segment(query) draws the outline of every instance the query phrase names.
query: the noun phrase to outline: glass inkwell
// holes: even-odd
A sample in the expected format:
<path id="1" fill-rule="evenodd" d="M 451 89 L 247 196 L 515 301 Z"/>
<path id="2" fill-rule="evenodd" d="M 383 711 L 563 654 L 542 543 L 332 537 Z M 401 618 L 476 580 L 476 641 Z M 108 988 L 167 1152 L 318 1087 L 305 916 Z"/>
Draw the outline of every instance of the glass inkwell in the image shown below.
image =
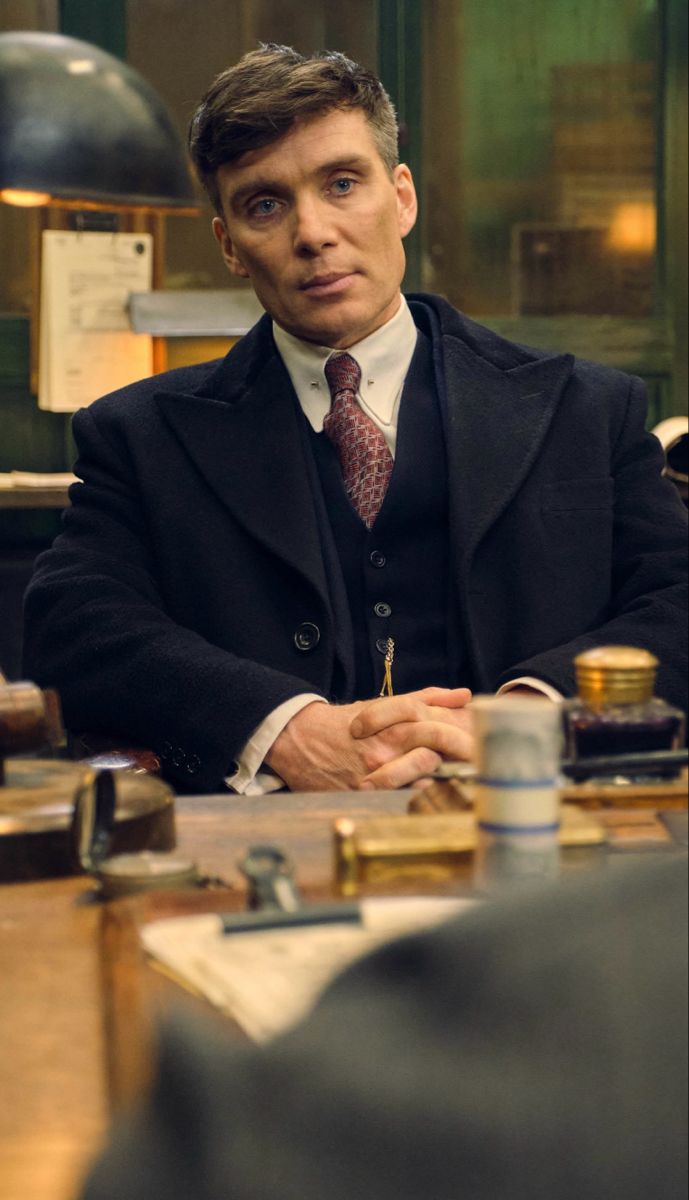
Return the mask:
<path id="1" fill-rule="evenodd" d="M 643 782 L 672 777 L 677 774 L 677 766 L 663 763 L 663 752 L 677 751 L 683 743 L 684 714 L 653 694 L 659 662 L 655 656 L 645 649 L 622 645 L 609 645 L 586 650 L 574 659 L 578 696 L 563 705 L 565 754 L 572 763 L 584 767 L 587 759 L 599 760 L 636 757 L 638 762 L 630 769 L 627 761 L 619 773 L 611 766 L 592 772 L 595 776 L 624 776 L 625 781 Z M 642 758 L 654 754 L 654 763 L 644 763 Z"/>

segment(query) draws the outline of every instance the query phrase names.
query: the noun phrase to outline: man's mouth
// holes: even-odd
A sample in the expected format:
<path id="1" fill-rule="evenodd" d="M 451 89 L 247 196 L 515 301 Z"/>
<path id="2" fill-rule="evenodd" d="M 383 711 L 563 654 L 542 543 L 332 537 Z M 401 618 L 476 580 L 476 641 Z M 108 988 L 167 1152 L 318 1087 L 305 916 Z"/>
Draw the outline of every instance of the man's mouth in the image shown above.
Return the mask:
<path id="1" fill-rule="evenodd" d="M 310 294 L 319 296 L 336 295 L 343 291 L 347 288 L 354 277 L 354 272 L 330 272 L 314 276 L 300 285 L 300 289 Z"/>

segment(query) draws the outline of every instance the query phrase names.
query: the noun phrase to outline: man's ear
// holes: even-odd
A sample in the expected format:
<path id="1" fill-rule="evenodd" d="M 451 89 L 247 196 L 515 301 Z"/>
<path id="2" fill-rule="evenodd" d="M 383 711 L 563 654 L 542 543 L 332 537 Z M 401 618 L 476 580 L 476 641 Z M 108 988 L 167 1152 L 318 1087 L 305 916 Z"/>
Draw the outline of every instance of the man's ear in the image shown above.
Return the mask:
<path id="1" fill-rule="evenodd" d="M 225 223 L 221 218 L 216 216 L 212 222 L 213 233 L 220 247 L 225 264 L 232 273 L 243 278 L 249 278 L 249 274 L 237 254 L 233 243 L 227 231 Z"/>
<path id="2" fill-rule="evenodd" d="M 416 193 L 412 175 L 409 167 L 405 164 L 400 164 L 394 169 L 393 179 L 396 192 L 400 233 L 402 239 L 410 232 L 416 221 L 418 206 Z"/>

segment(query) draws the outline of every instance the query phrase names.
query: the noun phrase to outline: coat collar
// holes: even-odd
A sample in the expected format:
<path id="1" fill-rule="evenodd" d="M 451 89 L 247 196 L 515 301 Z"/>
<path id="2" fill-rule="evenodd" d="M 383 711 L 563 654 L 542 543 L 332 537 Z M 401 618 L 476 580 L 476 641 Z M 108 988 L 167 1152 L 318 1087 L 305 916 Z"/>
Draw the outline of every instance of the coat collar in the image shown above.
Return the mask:
<path id="1" fill-rule="evenodd" d="M 452 519 L 457 522 L 460 546 L 465 556 L 471 556 L 482 538 L 510 503 L 529 474 L 541 450 L 573 366 L 573 356 L 557 356 L 518 366 L 503 374 L 484 360 L 476 360 L 462 343 L 450 342 L 445 349 L 447 389 L 448 452 L 449 478 L 455 482 L 450 488 Z"/>
<path id="2" fill-rule="evenodd" d="M 540 452 L 574 364 L 573 355 L 552 355 L 512 343 L 460 314 L 439 297 L 425 296 L 408 297 L 417 319 L 423 319 L 418 304 L 424 305 L 434 342 L 437 384 L 445 410 L 452 544 L 459 549 L 458 563 L 466 565 L 484 535 L 509 504 L 527 477 Z"/>
<path id="3" fill-rule="evenodd" d="M 268 551 L 302 572 L 328 604 L 328 591 L 313 500 L 306 467 L 303 441 L 298 424 L 301 417 L 287 372 L 275 350 L 269 319 L 263 318 L 204 381 L 198 390 L 190 394 L 161 390 L 155 395 L 159 408 L 199 472 L 232 515 Z"/>

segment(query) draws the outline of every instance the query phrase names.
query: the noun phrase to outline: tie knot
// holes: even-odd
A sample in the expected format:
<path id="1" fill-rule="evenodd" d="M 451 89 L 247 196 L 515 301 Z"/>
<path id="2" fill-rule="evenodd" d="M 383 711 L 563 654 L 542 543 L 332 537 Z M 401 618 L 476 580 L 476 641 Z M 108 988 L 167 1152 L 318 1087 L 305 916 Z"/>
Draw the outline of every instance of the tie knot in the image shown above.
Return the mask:
<path id="1" fill-rule="evenodd" d="M 361 369 L 355 359 L 347 353 L 331 356 L 325 364 L 324 373 L 333 399 L 342 391 L 350 391 L 357 394 L 361 378 Z"/>

